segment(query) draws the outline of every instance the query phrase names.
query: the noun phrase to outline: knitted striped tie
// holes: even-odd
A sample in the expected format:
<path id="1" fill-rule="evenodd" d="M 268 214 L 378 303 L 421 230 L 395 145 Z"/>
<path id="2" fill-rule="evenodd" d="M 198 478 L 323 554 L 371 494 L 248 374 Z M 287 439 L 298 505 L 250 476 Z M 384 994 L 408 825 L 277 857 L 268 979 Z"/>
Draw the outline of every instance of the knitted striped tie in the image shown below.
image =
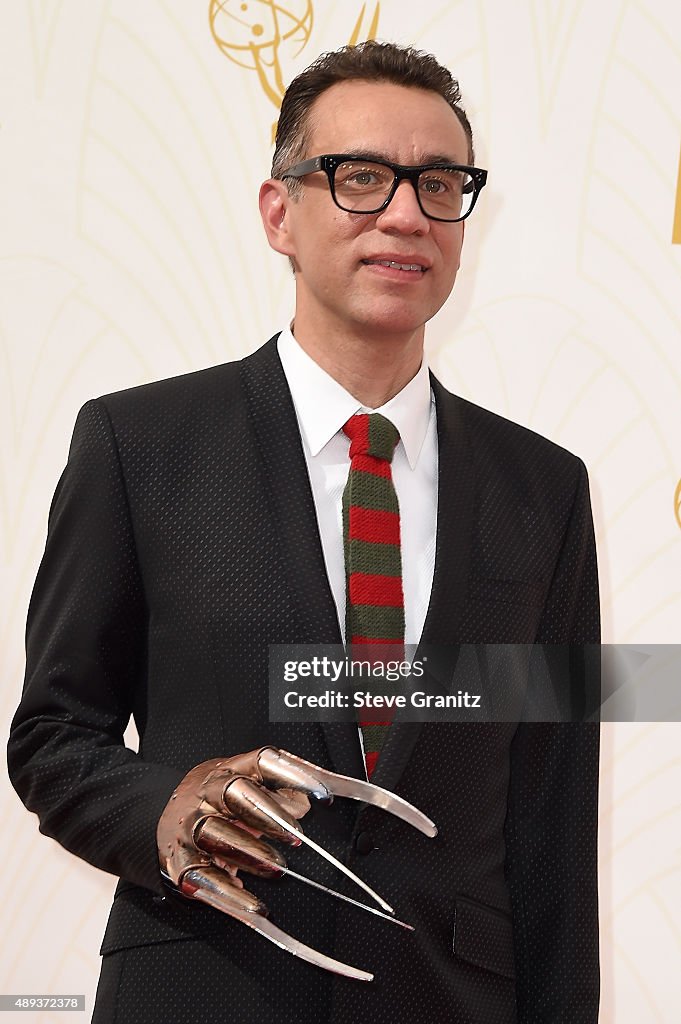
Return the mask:
<path id="1" fill-rule="evenodd" d="M 398 431 L 388 419 L 377 413 L 355 415 L 343 427 L 350 440 L 350 470 L 342 501 L 346 579 L 346 644 L 388 644 L 401 646 L 395 653 L 397 661 L 403 657 L 404 633 L 404 606 L 400 544 L 400 524 L 398 500 L 392 479 L 391 462 L 399 437 Z M 390 723 L 386 721 L 360 721 L 364 743 L 367 777 L 373 772 Z"/>

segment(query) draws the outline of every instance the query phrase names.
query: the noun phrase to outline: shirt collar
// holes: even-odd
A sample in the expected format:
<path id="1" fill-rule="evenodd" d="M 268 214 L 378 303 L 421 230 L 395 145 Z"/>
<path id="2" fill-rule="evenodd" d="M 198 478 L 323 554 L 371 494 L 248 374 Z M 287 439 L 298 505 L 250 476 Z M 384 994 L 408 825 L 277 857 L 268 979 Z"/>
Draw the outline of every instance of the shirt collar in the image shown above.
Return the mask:
<path id="1" fill-rule="evenodd" d="M 278 341 L 278 352 L 291 393 L 302 433 L 312 456 L 316 456 L 353 414 L 360 412 L 379 412 L 387 417 L 398 430 L 411 469 L 415 469 L 427 431 L 430 417 L 431 395 L 428 367 L 424 359 L 418 372 L 400 392 L 378 409 L 372 410 L 362 405 L 304 351 L 294 337 L 290 328 L 281 331 Z"/>

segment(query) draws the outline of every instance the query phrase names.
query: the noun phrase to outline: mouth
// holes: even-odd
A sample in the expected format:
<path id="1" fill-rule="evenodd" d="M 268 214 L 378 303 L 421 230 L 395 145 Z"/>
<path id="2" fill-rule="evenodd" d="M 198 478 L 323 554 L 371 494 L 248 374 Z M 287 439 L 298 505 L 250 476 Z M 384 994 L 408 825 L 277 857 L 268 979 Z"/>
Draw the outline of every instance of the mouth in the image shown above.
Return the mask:
<path id="1" fill-rule="evenodd" d="M 425 274 L 429 268 L 424 264 L 417 262 L 402 262 L 392 259 L 368 258 L 361 261 L 364 265 L 371 266 L 379 266 L 407 274 Z"/>

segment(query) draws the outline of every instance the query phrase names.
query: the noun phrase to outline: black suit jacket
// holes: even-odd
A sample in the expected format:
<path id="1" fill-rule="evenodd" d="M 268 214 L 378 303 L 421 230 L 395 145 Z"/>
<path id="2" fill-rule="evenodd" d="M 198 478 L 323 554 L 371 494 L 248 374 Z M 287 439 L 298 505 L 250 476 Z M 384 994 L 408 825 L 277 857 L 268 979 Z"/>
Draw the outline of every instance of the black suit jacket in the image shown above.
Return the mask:
<path id="1" fill-rule="evenodd" d="M 93 400 L 79 414 L 68 462 L 52 504 L 47 545 L 28 615 L 26 685 L 10 739 L 9 760 L 14 785 L 45 831 L 80 857 L 121 878 L 103 945 L 105 964 L 96 1019 L 126 1021 L 287 1021 L 348 1024 L 362 1014 L 385 1021 L 453 1021 L 470 1024 L 596 1023 L 598 999 L 596 852 L 598 727 L 572 724 L 393 724 L 372 781 L 402 794 L 435 820 L 440 834 L 432 841 L 383 812 L 341 800 L 306 817 L 306 831 L 351 865 L 417 928 L 412 935 L 296 884 L 246 881 L 267 901 L 273 921 L 305 942 L 377 974 L 371 985 L 333 977 L 282 952 L 249 930 L 212 910 L 163 898 L 155 842 L 156 823 L 174 787 L 188 769 L 207 758 L 274 744 L 341 773 L 363 775 L 355 725 L 276 725 L 268 721 L 267 648 L 270 643 L 341 643 L 336 611 L 326 575 L 313 502 L 292 402 L 273 340 L 244 360 Z M 584 643 L 599 638 L 596 566 L 586 472 L 578 459 L 534 433 L 451 395 L 433 378 L 439 438 L 439 507 L 434 581 L 422 640 L 429 643 Z M 295 868 L 337 888 L 339 878 L 317 858 L 300 849 L 290 856 Z M 121 737 L 132 713 L 140 736 L 139 754 L 124 748 Z"/>

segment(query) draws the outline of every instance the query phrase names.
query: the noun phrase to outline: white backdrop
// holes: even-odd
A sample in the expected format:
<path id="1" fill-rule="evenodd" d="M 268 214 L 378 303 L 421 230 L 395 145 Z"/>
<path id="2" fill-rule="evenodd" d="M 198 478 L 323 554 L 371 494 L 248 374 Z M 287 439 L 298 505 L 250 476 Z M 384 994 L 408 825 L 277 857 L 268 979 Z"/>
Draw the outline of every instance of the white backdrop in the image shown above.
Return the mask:
<path id="1" fill-rule="evenodd" d="M 290 319 L 293 291 L 287 263 L 267 249 L 257 213 L 257 185 L 267 175 L 280 88 L 320 52 L 371 34 L 429 49 L 459 77 L 476 134 L 477 164 L 491 170 L 488 185 L 467 227 L 463 266 L 454 294 L 429 329 L 430 363 L 448 388 L 545 434 L 583 457 L 590 470 L 600 557 L 605 640 L 623 643 L 678 642 L 681 605 L 681 302 L 681 245 L 671 243 L 675 212 L 681 244 L 681 194 L 678 182 L 681 129 L 681 6 L 674 0 L 457 0 L 433 4 L 315 0 L 227 0 L 211 31 L 208 0 L 27 0 L 3 4 L 0 28 L 0 411 L 1 437 L 0 524 L 2 717 L 8 723 L 21 691 L 25 610 L 44 541 L 48 504 L 65 459 L 76 411 L 88 397 L 240 356 L 252 350 Z M 602 1022 L 678 1022 L 681 1005 L 681 812 L 681 731 L 678 725 L 604 725 L 601 806 Z M 85 993 L 91 1011 L 101 938 L 114 881 L 45 840 L 4 779 L 0 791 L 5 838 L 1 992 Z M 84 1014 L 41 1014 L 16 1019 L 82 1021 Z"/>

